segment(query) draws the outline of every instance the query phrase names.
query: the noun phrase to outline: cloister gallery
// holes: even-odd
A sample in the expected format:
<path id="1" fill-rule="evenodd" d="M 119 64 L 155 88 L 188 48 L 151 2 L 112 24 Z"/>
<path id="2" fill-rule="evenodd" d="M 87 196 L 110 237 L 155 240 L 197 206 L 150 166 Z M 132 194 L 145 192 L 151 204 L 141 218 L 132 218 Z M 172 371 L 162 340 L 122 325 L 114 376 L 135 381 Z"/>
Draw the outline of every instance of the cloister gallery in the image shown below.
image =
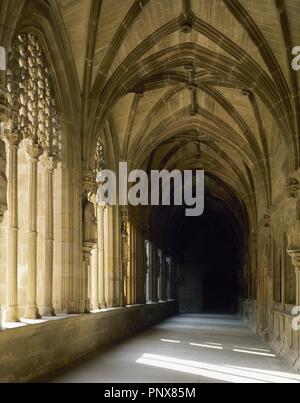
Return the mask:
<path id="1" fill-rule="evenodd" d="M 0 382 L 25 382 L 40 378 L 114 342 L 133 335 L 176 315 L 184 328 L 193 320 L 239 320 L 244 332 L 257 338 L 256 351 L 269 350 L 295 374 L 300 368 L 300 334 L 295 317 L 300 301 L 300 75 L 295 48 L 300 45 L 300 0 L 75 0 L 0 0 L 0 44 L 6 51 L 5 69 L 0 72 L 0 301 L 2 313 L 2 329 L 0 333 Z M 96 176 L 104 170 L 119 172 L 119 162 L 127 162 L 129 171 L 178 170 L 205 170 L 205 213 L 198 217 L 186 217 L 186 206 L 102 204 L 96 197 L 99 186 Z M 205 338 L 212 340 L 219 326 L 212 326 Z M 222 349 L 222 342 L 218 341 L 213 348 Z M 200 333 L 202 328 L 193 323 Z"/>

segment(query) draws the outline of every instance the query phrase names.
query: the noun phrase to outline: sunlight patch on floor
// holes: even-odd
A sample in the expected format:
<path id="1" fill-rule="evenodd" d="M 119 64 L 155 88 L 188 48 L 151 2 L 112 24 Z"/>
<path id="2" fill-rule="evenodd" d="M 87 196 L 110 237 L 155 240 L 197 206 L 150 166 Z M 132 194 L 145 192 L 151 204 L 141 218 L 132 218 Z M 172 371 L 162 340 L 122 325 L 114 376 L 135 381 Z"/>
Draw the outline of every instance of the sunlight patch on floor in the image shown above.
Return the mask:
<path id="1" fill-rule="evenodd" d="M 257 370 L 253 368 L 233 367 L 221 365 L 213 365 L 202 362 L 185 360 L 166 356 L 151 354 L 144 354 L 141 358 L 137 360 L 137 364 L 145 365 L 190 374 L 197 375 L 202 377 L 225 382 L 234 383 L 300 383 L 300 376 L 286 374 L 274 371 L 265 371 Z"/>

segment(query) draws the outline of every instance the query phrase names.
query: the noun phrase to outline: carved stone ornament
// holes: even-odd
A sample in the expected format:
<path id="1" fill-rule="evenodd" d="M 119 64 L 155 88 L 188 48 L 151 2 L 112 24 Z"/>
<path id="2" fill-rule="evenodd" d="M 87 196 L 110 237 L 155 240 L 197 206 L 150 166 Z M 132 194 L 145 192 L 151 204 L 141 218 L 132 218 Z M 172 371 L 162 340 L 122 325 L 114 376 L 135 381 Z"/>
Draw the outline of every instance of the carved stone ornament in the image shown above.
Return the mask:
<path id="1" fill-rule="evenodd" d="M 271 223 L 271 219 L 270 215 L 264 215 L 263 222 L 263 227 L 266 228 L 270 227 Z"/>
<path id="2" fill-rule="evenodd" d="M 83 171 L 82 174 L 82 188 L 83 194 L 87 196 L 90 194 L 96 194 L 97 190 L 95 173 L 92 171 Z"/>
<path id="3" fill-rule="evenodd" d="M 122 209 L 121 216 L 121 229 L 122 249 L 122 260 L 124 264 L 127 264 L 129 257 L 129 244 L 128 225 L 128 214 L 127 209 Z"/>
<path id="4" fill-rule="evenodd" d="M 40 145 L 34 143 L 30 141 L 26 144 L 25 148 L 28 156 L 30 160 L 33 160 L 38 161 L 43 152 L 43 151 Z"/>
<path id="5" fill-rule="evenodd" d="M 37 37 L 31 33 L 21 33 L 14 38 L 8 56 L 8 64 L 6 80 L 7 84 L 7 112 L 11 125 L 12 132 L 19 133 L 25 139 L 29 139 L 32 143 L 40 146 L 49 156 L 54 157 L 57 162 L 61 160 L 61 128 L 60 121 L 57 110 L 50 72 L 46 56 L 41 46 Z"/>
<path id="6" fill-rule="evenodd" d="M 0 122 L 6 122 L 8 118 L 8 105 L 6 93 L 3 89 L 0 88 Z"/>
<path id="7" fill-rule="evenodd" d="M 94 204 L 89 201 L 87 201 L 86 205 L 85 205 L 83 214 L 84 220 L 84 243 L 86 244 L 90 244 L 95 245 L 97 242 L 97 222 L 95 214 L 95 209 Z"/>
<path id="8" fill-rule="evenodd" d="M 296 220 L 294 224 L 291 225 L 289 229 L 287 234 L 288 240 L 288 250 L 290 251 L 295 250 L 299 250 L 300 252 L 300 220 Z"/>
<path id="9" fill-rule="evenodd" d="M 288 197 L 291 198 L 296 198 L 300 189 L 300 184 L 298 180 L 294 177 L 289 177 L 287 180 L 287 187 Z"/>
<path id="10" fill-rule="evenodd" d="M 95 159 L 95 171 L 96 173 L 101 172 L 104 168 L 105 170 L 106 161 L 105 163 L 104 150 L 103 145 L 101 139 L 99 139 L 96 150 Z"/>

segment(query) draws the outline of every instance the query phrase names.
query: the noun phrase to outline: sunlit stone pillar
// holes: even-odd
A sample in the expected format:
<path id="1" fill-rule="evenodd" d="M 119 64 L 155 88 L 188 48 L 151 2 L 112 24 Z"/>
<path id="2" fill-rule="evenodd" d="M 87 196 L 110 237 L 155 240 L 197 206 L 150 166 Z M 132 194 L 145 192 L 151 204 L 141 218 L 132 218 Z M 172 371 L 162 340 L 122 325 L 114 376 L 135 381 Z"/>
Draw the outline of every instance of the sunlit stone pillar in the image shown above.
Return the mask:
<path id="1" fill-rule="evenodd" d="M 44 276 L 43 293 L 44 291 L 43 299 L 42 316 L 55 316 L 55 312 L 53 306 L 53 262 L 54 240 L 54 216 L 53 193 L 53 180 L 54 168 L 55 166 L 53 157 L 43 155 L 41 158 L 41 164 L 44 169 L 45 195 L 45 263 Z"/>
<path id="2" fill-rule="evenodd" d="M 97 241 L 98 233 L 98 224 L 96 214 L 97 214 L 96 207 L 96 182 L 95 173 L 92 171 L 84 171 L 82 174 L 83 198 L 84 202 L 83 215 L 83 273 L 82 271 L 85 300 L 85 312 L 88 313 L 92 310 L 99 309 L 98 290 L 98 252 L 97 248 L 98 240 Z"/>
<path id="3" fill-rule="evenodd" d="M 42 153 L 39 144 L 29 143 L 26 149 L 29 160 L 29 168 L 30 172 L 29 177 L 29 204 L 28 227 L 28 276 L 27 299 L 26 309 L 24 319 L 38 319 L 41 317 L 37 306 L 37 172 L 38 160 Z"/>
<path id="4" fill-rule="evenodd" d="M 98 293 L 98 283 L 99 285 L 98 276 L 98 249 L 97 245 L 95 246 L 94 246 L 91 252 L 91 310 L 94 311 L 99 310 L 100 307 Z"/>
<path id="5" fill-rule="evenodd" d="M 113 301 L 114 307 L 119 307 L 124 306 L 124 299 L 123 280 L 123 276 L 121 264 L 121 230 L 120 232 L 121 225 L 121 221 L 120 206 L 114 206 L 114 220 L 113 224 L 114 232 L 114 250 L 113 254 L 114 260 L 114 296 Z"/>
<path id="6" fill-rule="evenodd" d="M 106 206 L 104 203 L 99 203 L 97 206 L 98 231 L 98 274 L 99 296 L 99 300 L 100 308 L 103 309 L 107 307 L 105 296 L 105 261 L 104 238 L 104 214 Z"/>
<path id="7" fill-rule="evenodd" d="M 90 313 L 91 309 L 91 264 L 90 266 L 91 258 L 91 252 L 93 245 L 91 244 L 85 243 L 84 247 L 83 248 L 83 267 L 84 289 L 85 309 L 85 313 Z"/>
<path id="8" fill-rule="evenodd" d="M 114 211 L 112 206 L 108 206 L 105 210 L 104 224 L 105 238 L 104 236 L 105 252 L 105 283 L 106 281 L 105 289 L 107 306 L 110 308 L 115 306 L 114 283 Z"/>
<path id="9" fill-rule="evenodd" d="M 6 143 L 8 152 L 7 154 L 8 162 L 8 249 L 7 284 L 7 309 L 5 313 L 5 320 L 8 322 L 17 322 L 18 320 L 18 149 L 20 141 L 20 137 L 15 133 L 13 133 L 4 125 L 3 136 Z"/>
<path id="10" fill-rule="evenodd" d="M 295 267 L 296 277 L 296 306 L 300 306 L 300 220 L 297 220 L 293 226 L 290 230 L 288 235 L 289 241 L 289 247 L 287 251 L 288 254 L 292 259 L 293 266 Z"/>
<path id="11" fill-rule="evenodd" d="M 120 212 L 117 206 L 112 206 L 108 205 L 105 210 L 104 219 L 104 230 L 105 268 L 105 296 L 107 305 L 109 308 L 122 306 L 124 297 L 123 294 L 121 266 L 121 231 Z"/>
<path id="12" fill-rule="evenodd" d="M 295 268 L 296 276 L 296 306 L 300 306 L 300 248 L 296 250 L 288 250 L 289 257 L 290 256 L 291 256 L 293 264 Z"/>

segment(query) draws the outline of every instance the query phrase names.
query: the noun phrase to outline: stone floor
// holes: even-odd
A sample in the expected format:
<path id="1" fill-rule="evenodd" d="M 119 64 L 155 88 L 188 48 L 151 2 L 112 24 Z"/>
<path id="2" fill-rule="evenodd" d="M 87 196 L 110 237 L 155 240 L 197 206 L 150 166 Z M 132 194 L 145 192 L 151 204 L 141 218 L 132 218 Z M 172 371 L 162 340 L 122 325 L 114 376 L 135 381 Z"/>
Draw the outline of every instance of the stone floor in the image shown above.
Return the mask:
<path id="1" fill-rule="evenodd" d="M 217 383 L 221 382 L 238 383 L 300 383 L 300 377 L 281 358 L 276 356 L 267 345 L 263 344 L 260 339 L 244 326 L 239 319 L 233 316 L 215 315 L 193 315 L 189 314 L 176 316 L 151 329 L 105 351 L 97 353 L 81 362 L 42 381 L 54 383 L 154 383 Z"/>

